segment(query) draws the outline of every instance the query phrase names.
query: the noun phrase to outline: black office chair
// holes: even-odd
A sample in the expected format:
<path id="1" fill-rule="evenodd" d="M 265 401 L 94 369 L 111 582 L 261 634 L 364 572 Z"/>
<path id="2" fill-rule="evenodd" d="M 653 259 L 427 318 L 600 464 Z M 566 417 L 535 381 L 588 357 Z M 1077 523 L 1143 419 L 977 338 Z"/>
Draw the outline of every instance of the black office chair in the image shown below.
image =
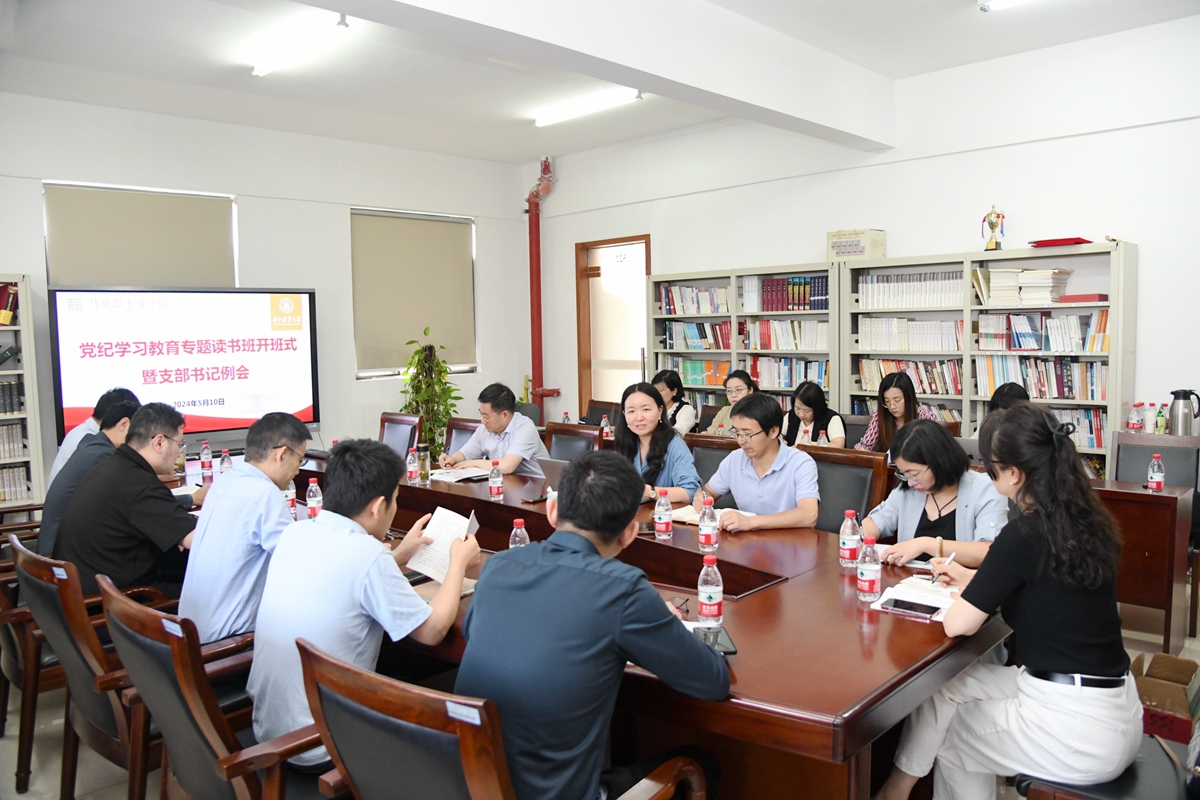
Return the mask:
<path id="1" fill-rule="evenodd" d="M 846 435 L 845 448 L 851 449 L 860 442 L 868 427 L 871 417 L 870 415 L 842 415 L 843 423 Z"/>
<path id="2" fill-rule="evenodd" d="M 542 411 L 541 407 L 534 403 L 524 403 L 519 405 L 518 412 L 530 419 L 536 427 L 542 425 Z"/>
<path id="3" fill-rule="evenodd" d="M 736 440 L 731 437 L 708 436 L 703 434 L 688 434 L 683 437 L 693 452 L 694 463 L 702 485 L 707 484 L 722 462 L 733 451 L 739 449 Z M 729 493 L 718 498 L 714 504 L 714 509 L 737 508 L 733 495 Z"/>
<path id="4" fill-rule="evenodd" d="M 1088 786 L 1078 786 L 1043 780 L 1029 775 L 1018 775 L 1015 784 L 1018 793 L 1032 800 L 1186 800 L 1185 775 L 1153 736 L 1143 736 L 1141 746 L 1134 762 L 1122 774 L 1112 781 Z M 1165 742 L 1183 764 L 1187 763 L 1187 745 Z"/>
<path id="5" fill-rule="evenodd" d="M 706 433 L 715 418 L 723 407 L 719 405 L 703 405 L 700 410 L 700 415 L 696 430 L 699 433 Z"/>
<path id="6" fill-rule="evenodd" d="M 409 449 L 415 446 L 420 440 L 424 417 L 400 413 L 386 412 L 381 414 L 380 423 L 379 441 L 387 445 L 400 454 L 403 458 L 407 458 Z"/>
<path id="7" fill-rule="evenodd" d="M 817 460 L 818 486 L 821 498 L 815 529 L 837 533 L 845 518 L 846 509 L 855 509 L 859 520 L 864 520 L 867 512 L 871 510 L 870 501 L 874 471 L 869 467 L 862 467 Z"/>
<path id="8" fill-rule="evenodd" d="M 453 417 L 447 422 L 445 445 L 443 453 L 447 455 L 452 455 L 462 449 L 482 424 L 480 421 L 462 418 Z"/>
<path id="9" fill-rule="evenodd" d="M 598 427 L 579 425 L 564 425 L 560 423 L 549 423 L 546 427 L 546 441 L 549 457 L 557 460 L 570 461 L 585 453 L 599 450 L 601 445 L 601 431 Z"/>

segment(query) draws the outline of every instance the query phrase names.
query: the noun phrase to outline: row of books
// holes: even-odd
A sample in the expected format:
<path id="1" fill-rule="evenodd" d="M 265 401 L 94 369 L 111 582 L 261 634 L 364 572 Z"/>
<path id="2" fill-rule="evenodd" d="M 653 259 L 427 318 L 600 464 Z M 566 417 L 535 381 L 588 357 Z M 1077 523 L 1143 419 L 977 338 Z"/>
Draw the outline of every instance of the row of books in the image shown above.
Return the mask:
<path id="1" fill-rule="evenodd" d="M 726 401 L 724 391 L 684 390 L 684 400 L 693 406 L 699 414 L 703 406 L 708 405 L 723 405 Z"/>
<path id="2" fill-rule="evenodd" d="M 760 356 L 747 356 L 746 361 L 746 369 L 761 389 L 793 389 L 804 381 L 812 381 L 825 389 L 829 389 L 829 360 L 807 360 L 800 358 Z"/>
<path id="3" fill-rule="evenodd" d="M 750 351 L 761 350 L 828 350 L 829 322 L 811 319 L 764 319 L 756 321 L 739 321 L 739 332 L 742 336 L 743 348 Z"/>
<path id="4" fill-rule="evenodd" d="M 660 313 L 673 315 L 678 314 L 684 315 L 729 313 L 728 286 L 700 287 L 666 283 L 659 283 Z"/>
<path id="5" fill-rule="evenodd" d="M 1108 424 L 1107 412 L 1101 408 L 1052 408 L 1048 410 L 1062 423 L 1071 423 L 1075 425 L 1076 431 L 1071 437 L 1076 447 L 1082 447 L 1098 449 L 1106 449 L 1108 442 L 1105 432 Z"/>
<path id="6" fill-rule="evenodd" d="M 673 356 L 665 354 L 659 354 L 657 359 L 658 363 L 658 370 L 674 370 L 680 375 L 682 382 L 686 385 L 701 385 L 722 386 L 731 369 L 730 360 L 701 360 L 683 356 Z"/>
<path id="7" fill-rule="evenodd" d="M 920 321 L 906 318 L 886 317 L 864 317 L 859 317 L 859 349 L 871 351 L 927 352 L 962 352 L 963 319 Z"/>
<path id="8" fill-rule="evenodd" d="M 961 359 L 952 359 L 928 361 L 860 358 L 859 363 L 859 374 L 862 391 L 877 392 L 882 378 L 891 373 L 903 372 L 910 377 L 918 394 L 937 395 L 953 395 L 962 394 Z"/>
<path id="9" fill-rule="evenodd" d="M 664 349 L 713 350 L 731 350 L 731 339 L 732 325 L 731 321 L 713 322 L 687 322 L 665 321 L 664 326 Z"/>
<path id="10" fill-rule="evenodd" d="M 987 275 L 985 304 L 1005 305 L 1026 304 L 1040 304 L 1058 302 L 1066 287 L 1066 283 L 1071 273 L 1071 270 L 1053 269 L 1041 270 L 1014 268 L 993 268 L 980 274 Z"/>
<path id="11" fill-rule="evenodd" d="M 24 432 L 22 423 L 18 422 L 0 425 L 0 458 L 5 459 L 20 458 L 26 455 L 24 440 Z"/>
<path id="12" fill-rule="evenodd" d="M 1089 315 L 1066 315 L 1054 317 L 1047 311 L 1029 314 L 979 314 L 979 349 L 989 351 L 1016 351 L 1029 350 L 1071 353 L 1109 352 L 1108 309 L 1099 309 Z"/>
<path id="13" fill-rule="evenodd" d="M 1104 362 L 1078 360 L 1067 356 L 1045 357 L 990 356 L 975 356 L 975 361 L 978 395 L 990 397 L 1000 385 L 1010 382 L 1018 383 L 1024 386 L 1032 399 L 1056 399 L 1107 402 L 1108 365 Z"/>
<path id="14" fill-rule="evenodd" d="M 0 502 L 15 502 L 29 499 L 28 475 L 25 466 L 10 467 L 0 468 Z"/>
<path id="15" fill-rule="evenodd" d="M 746 276 L 741 279 L 742 309 L 745 313 L 829 310 L 829 289 L 828 276 L 765 278 L 757 276 Z"/>
<path id="16" fill-rule="evenodd" d="M 960 409 L 942 404 L 934 404 L 922 402 L 918 405 L 924 408 L 932 409 L 942 421 L 951 422 L 962 422 L 962 414 Z M 866 397 L 853 397 L 851 401 L 851 414 L 858 415 L 873 415 L 878 407 L 878 399 Z"/>
<path id="17" fill-rule="evenodd" d="M 20 413 L 24 411 L 23 402 L 23 392 L 19 381 L 15 380 L 0 382 L 0 414 L 9 414 Z"/>
<path id="18" fill-rule="evenodd" d="M 957 270 L 874 275 L 866 273 L 859 278 L 859 310 L 885 310 L 893 308 L 939 308 L 963 305 L 964 298 L 962 281 L 964 272 Z"/>

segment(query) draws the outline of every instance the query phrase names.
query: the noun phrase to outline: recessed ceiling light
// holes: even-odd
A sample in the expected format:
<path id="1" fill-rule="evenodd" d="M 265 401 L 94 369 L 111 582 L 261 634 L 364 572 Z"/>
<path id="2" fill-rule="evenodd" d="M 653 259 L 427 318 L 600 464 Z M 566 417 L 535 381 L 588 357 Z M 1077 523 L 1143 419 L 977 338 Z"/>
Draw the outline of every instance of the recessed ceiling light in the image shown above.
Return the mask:
<path id="1" fill-rule="evenodd" d="M 1003 10 L 1030 2 L 1033 0 L 987 0 L 980 3 L 979 7 L 982 12 L 998 11 Z"/>
<path id="2" fill-rule="evenodd" d="M 542 127 L 606 110 L 630 103 L 643 98 L 639 90 L 625 87 L 616 87 L 544 108 L 534 114 L 536 127 Z"/>
<path id="3" fill-rule="evenodd" d="M 326 55 L 349 37 L 350 27 L 345 14 L 315 10 L 294 16 L 265 30 L 245 45 L 237 55 L 237 61 L 253 65 L 252 74 L 261 77 L 274 71 L 292 68 L 317 60 Z"/>

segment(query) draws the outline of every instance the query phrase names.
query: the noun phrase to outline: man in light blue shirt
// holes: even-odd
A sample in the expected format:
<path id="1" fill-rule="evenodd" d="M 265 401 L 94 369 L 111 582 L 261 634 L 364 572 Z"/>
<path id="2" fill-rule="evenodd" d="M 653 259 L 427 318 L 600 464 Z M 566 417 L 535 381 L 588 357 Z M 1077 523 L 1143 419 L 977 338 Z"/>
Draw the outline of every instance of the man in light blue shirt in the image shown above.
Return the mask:
<path id="1" fill-rule="evenodd" d="M 732 531 L 777 528 L 809 528 L 816 524 L 820 501 L 816 463 L 807 453 L 782 445 L 779 436 L 783 421 L 783 412 L 776 399 L 763 392 L 755 392 L 740 400 L 731 410 L 731 435 L 735 436 L 740 448 L 724 459 L 704 489 L 715 498 L 732 491 L 739 510 L 723 510 L 719 520 L 720 529 Z M 703 499 L 703 492 L 697 492 L 693 501 L 699 511 Z"/>
<path id="2" fill-rule="evenodd" d="M 495 383 L 486 387 L 478 397 L 481 425 L 462 449 L 450 455 L 443 454 L 438 461 L 443 468 L 458 468 L 475 467 L 487 470 L 491 468 L 491 460 L 499 460 L 502 473 L 539 477 L 545 477 L 536 459 L 550 457 L 532 420 L 517 412 L 515 394 L 506 385 Z"/>
<path id="3" fill-rule="evenodd" d="M 130 402 L 140 407 L 140 402 L 134 393 L 124 388 L 115 388 L 106 392 L 98 399 L 91 416 L 67 432 L 60 446 L 47 479 L 46 486 L 49 487 L 86 436 L 99 433 L 101 429 L 100 423 L 111 406 L 118 402 Z"/>
<path id="4" fill-rule="evenodd" d="M 270 560 L 283 529 L 294 521 L 281 492 L 297 474 L 310 433 L 304 424 L 291 414 L 275 412 L 263 416 L 248 429 L 244 462 L 216 478 L 204 502 L 194 537 L 180 599 L 179 614 L 193 620 L 203 644 L 253 630 Z"/>

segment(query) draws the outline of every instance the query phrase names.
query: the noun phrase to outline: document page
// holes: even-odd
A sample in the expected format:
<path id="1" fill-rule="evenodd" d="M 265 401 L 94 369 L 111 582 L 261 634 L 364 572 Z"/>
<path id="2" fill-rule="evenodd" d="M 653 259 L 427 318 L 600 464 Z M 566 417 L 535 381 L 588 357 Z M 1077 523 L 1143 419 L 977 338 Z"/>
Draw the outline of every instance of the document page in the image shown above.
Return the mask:
<path id="1" fill-rule="evenodd" d="M 432 470 L 430 473 L 430 479 L 434 481 L 439 481 L 452 483 L 462 481 L 489 477 L 489 471 L 476 467 L 468 467 L 457 469 L 446 469 Z"/>
<path id="2" fill-rule="evenodd" d="M 442 507 L 438 507 L 423 532 L 424 536 L 432 539 L 433 543 L 422 545 L 408 562 L 406 568 L 423 573 L 439 583 L 444 582 L 450 563 L 450 544 L 455 539 L 464 539 L 469 535 L 474 535 L 480 527 L 473 512 L 469 519 Z"/>
<path id="3" fill-rule="evenodd" d="M 672 513 L 672 520 L 681 524 L 692 525 L 699 525 L 699 514 L 692 505 L 686 505 L 676 509 Z M 746 516 L 755 516 L 754 512 L 744 511 L 739 512 Z M 715 512 L 719 520 L 721 514 L 725 509 L 716 509 Z"/>

